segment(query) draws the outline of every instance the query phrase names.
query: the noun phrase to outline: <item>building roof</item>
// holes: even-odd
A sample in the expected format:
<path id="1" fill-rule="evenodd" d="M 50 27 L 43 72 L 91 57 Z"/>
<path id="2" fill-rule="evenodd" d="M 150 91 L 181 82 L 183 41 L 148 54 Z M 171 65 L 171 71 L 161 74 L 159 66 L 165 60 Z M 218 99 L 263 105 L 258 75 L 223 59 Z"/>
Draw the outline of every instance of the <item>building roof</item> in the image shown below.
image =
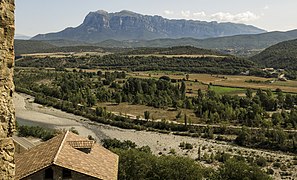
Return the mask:
<path id="1" fill-rule="evenodd" d="M 81 137 L 71 132 L 67 131 L 68 132 L 63 133 L 31 149 L 24 153 L 15 156 L 16 166 L 16 179 L 21 179 L 28 176 L 33 174 L 47 167 L 52 165 L 56 165 L 62 167 L 84 174 L 97 178 L 106 180 L 110 180 L 117 179 L 118 167 L 118 156 L 93 141 Z M 83 152 L 84 148 L 90 150 L 89 152 Z"/>
<path id="2" fill-rule="evenodd" d="M 30 149 L 36 146 L 36 145 L 27 139 L 28 138 L 23 137 L 19 137 L 15 135 L 13 135 L 12 138 L 14 142 L 26 150 Z"/>

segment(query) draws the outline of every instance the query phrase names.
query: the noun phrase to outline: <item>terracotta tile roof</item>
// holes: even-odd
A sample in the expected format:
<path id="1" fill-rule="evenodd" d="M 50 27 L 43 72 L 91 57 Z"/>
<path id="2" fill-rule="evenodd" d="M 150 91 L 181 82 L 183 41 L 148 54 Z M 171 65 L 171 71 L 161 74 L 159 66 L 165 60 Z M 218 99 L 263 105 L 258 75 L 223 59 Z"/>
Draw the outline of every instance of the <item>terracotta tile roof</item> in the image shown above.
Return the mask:
<path id="1" fill-rule="evenodd" d="M 20 179 L 36 172 L 52 164 L 61 144 L 64 138 L 65 134 L 61 134 L 51 139 L 46 142 L 39 145 L 21 154 L 15 154 L 16 172 L 16 179 Z"/>
<path id="2" fill-rule="evenodd" d="M 93 141 L 88 140 L 70 132 L 66 132 L 66 133 L 59 135 L 48 141 L 26 152 L 15 157 L 16 161 L 16 179 L 20 179 L 28 176 L 46 167 L 51 165 L 55 165 L 59 166 L 84 174 L 97 178 L 106 180 L 110 180 L 117 179 L 118 167 L 118 156 Z M 79 149 L 91 148 L 89 153 L 85 153 Z"/>

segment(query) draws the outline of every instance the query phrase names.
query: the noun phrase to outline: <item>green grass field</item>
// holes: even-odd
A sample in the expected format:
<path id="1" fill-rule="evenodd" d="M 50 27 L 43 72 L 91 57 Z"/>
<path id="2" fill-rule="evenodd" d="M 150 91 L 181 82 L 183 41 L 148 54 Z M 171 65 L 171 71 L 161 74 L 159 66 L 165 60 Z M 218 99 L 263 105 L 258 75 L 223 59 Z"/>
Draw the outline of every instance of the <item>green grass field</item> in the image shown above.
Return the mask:
<path id="1" fill-rule="evenodd" d="M 240 88 L 227 87 L 217 86 L 210 86 L 210 90 L 212 90 L 219 94 L 226 94 L 233 95 L 244 94 L 246 91 L 246 89 Z"/>

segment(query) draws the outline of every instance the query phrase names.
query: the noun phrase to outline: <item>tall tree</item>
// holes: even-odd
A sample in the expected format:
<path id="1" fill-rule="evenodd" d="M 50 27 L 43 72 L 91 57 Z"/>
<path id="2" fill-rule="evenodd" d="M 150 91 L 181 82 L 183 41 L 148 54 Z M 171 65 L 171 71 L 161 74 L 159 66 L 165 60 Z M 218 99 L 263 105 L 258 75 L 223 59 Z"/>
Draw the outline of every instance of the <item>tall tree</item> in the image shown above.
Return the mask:
<path id="1" fill-rule="evenodd" d="M 187 126 L 188 122 L 188 118 L 186 114 L 184 114 L 184 125 Z"/>
<path id="2" fill-rule="evenodd" d="M 122 101 L 122 97 L 120 93 L 116 93 L 115 96 L 115 100 L 117 104 L 120 104 Z"/>
<path id="3" fill-rule="evenodd" d="M 181 98 L 184 99 L 186 95 L 186 85 L 184 81 L 182 81 L 180 89 L 181 94 Z"/>
<path id="4" fill-rule="evenodd" d="M 149 111 L 145 111 L 144 114 L 144 118 L 148 121 L 150 118 L 150 112 Z"/>
<path id="5" fill-rule="evenodd" d="M 250 99 L 252 98 L 252 91 L 249 87 L 246 91 L 246 97 Z"/>
<path id="6" fill-rule="evenodd" d="M 189 74 L 186 74 L 186 79 L 188 82 L 189 78 Z"/>
<path id="7" fill-rule="evenodd" d="M 203 99 L 204 95 L 201 89 L 198 89 L 198 99 L 201 101 Z"/>

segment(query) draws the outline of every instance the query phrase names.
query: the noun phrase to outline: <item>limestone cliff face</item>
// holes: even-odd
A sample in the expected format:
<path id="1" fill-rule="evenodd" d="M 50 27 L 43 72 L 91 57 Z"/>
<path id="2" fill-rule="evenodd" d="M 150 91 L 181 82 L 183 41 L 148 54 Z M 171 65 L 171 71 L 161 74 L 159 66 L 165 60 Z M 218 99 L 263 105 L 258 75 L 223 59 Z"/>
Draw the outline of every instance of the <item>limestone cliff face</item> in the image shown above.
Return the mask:
<path id="1" fill-rule="evenodd" d="M 162 38 L 178 38 L 189 37 L 201 39 L 215 37 L 229 36 L 243 34 L 253 34 L 264 33 L 265 31 L 256 27 L 242 24 L 210 22 L 189 20 L 172 20 L 164 18 L 160 16 L 154 16 L 144 15 L 125 10 L 120 12 L 110 13 L 101 10 L 94 12 L 90 12 L 86 17 L 83 23 L 79 26 L 75 28 L 67 28 L 61 32 L 38 35 L 32 38 L 35 40 L 45 40 L 64 39 L 88 42 L 97 42 L 109 39 L 120 40 L 146 40 Z"/>
<path id="2" fill-rule="evenodd" d="M 14 23 L 14 11 L 15 7 L 14 0 L 0 0 L 0 97 L 0 160 L 0 179 L 14 179 L 15 170 L 14 157 L 14 147 L 12 139 L 12 135 L 15 130 L 15 111 L 12 96 L 14 91 L 13 78 L 14 56 L 14 32 L 15 28 Z"/>

